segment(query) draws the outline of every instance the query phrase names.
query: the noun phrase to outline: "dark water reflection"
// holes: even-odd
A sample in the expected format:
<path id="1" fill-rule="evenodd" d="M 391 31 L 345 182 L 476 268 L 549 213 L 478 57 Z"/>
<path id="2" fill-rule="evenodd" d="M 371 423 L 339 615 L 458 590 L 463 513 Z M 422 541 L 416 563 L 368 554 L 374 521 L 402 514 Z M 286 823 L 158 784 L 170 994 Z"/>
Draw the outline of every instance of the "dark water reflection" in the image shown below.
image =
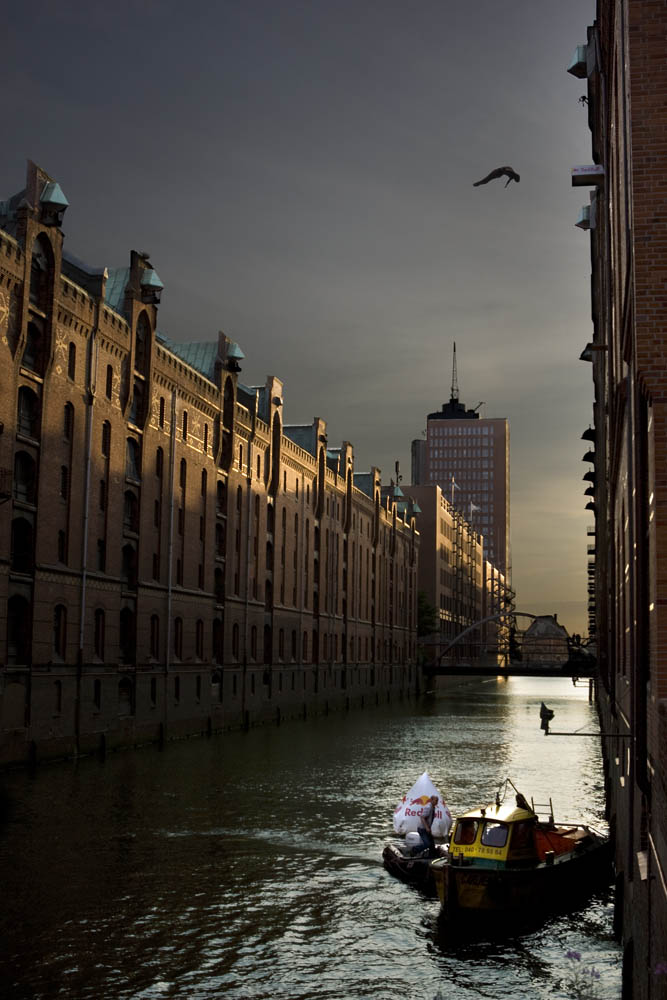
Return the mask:
<path id="1" fill-rule="evenodd" d="M 567 681 L 481 681 L 427 705 L 404 705 L 171 745 L 162 752 L 152 749 L 42 768 L 31 778 L 17 771 L 3 777 L 6 806 L 0 837 L 2 883 L 0 994 L 11 998 L 73 997 L 94 1000 L 161 998 L 396 998 L 567 997 L 568 949 L 601 971 L 600 997 L 620 996 L 618 951 L 611 939 L 611 899 L 603 894 L 577 913 L 553 919 L 538 931 L 509 939 L 465 945 L 442 937 L 437 919 L 438 905 L 391 878 L 379 863 L 382 846 L 391 833 L 391 815 L 397 800 L 427 768 L 456 813 L 487 800 L 507 775 L 536 802 L 552 796 L 558 817 L 585 820 L 604 829 L 600 752 L 596 739 L 543 738 L 537 715 L 542 698 L 557 712 L 553 728 L 572 730 L 597 726 L 585 691 Z"/>

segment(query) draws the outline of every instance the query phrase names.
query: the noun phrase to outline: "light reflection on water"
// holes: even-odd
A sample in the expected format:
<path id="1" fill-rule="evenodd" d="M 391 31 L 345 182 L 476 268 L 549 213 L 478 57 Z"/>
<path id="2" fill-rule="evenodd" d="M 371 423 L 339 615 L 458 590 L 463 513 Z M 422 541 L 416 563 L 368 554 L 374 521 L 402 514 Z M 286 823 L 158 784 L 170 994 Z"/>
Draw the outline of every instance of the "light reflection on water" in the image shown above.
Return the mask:
<path id="1" fill-rule="evenodd" d="M 598 725 L 585 691 L 564 680 L 515 679 L 482 682 L 426 704 L 397 706 L 170 745 L 162 752 L 152 749 L 39 769 L 33 779 L 17 771 L 3 777 L 10 805 L 0 832 L 0 862 L 4 874 L 0 994 L 17 998 L 77 997 L 86 1000 L 228 997 L 233 998 L 434 998 L 568 997 L 566 951 L 573 948 L 601 971 L 601 997 L 620 996 L 618 952 L 610 937 L 611 899 L 602 894 L 583 909 L 518 938 L 463 944 L 443 938 L 438 921 L 438 904 L 391 878 L 380 865 L 381 848 L 390 835 L 393 807 L 422 771 L 427 769 L 456 813 L 489 800 L 506 776 L 538 803 L 553 799 L 557 817 L 583 820 L 604 829 L 603 790 L 598 740 L 544 736 L 538 727 L 541 700 L 556 710 L 553 729 L 590 731 Z"/>

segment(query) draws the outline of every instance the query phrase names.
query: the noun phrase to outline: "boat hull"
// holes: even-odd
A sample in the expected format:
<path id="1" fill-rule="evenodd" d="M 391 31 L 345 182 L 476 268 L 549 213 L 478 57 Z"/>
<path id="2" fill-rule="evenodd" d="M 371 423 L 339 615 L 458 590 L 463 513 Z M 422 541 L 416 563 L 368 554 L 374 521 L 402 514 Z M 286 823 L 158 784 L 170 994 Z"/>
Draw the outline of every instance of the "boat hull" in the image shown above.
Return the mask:
<path id="1" fill-rule="evenodd" d="M 431 863 L 434 859 L 432 855 L 412 854 L 397 844 L 387 844 L 384 849 L 382 857 L 385 868 L 394 876 L 405 883 L 415 886 L 427 895 L 435 897 L 436 893 L 436 887 L 431 867 Z M 442 857 L 446 856 L 443 850 Z"/>
<path id="2" fill-rule="evenodd" d="M 611 855 L 609 844 L 605 841 L 557 857 L 551 863 L 543 862 L 529 866 L 510 865 L 494 868 L 474 863 L 458 864 L 454 858 L 431 863 L 431 871 L 444 918 L 450 920 L 468 917 L 483 918 L 504 914 L 511 918 L 527 918 L 533 915 L 575 905 L 584 897 L 608 883 L 611 877 Z"/>

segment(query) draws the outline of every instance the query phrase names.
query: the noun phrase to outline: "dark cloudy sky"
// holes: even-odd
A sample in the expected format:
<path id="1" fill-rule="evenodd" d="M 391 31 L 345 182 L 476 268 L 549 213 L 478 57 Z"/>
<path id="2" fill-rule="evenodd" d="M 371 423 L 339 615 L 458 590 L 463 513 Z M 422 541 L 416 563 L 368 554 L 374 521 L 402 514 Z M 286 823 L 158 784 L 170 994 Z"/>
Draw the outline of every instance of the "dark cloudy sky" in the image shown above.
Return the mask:
<path id="1" fill-rule="evenodd" d="M 590 334 L 588 237 L 572 225 L 589 191 L 570 188 L 570 166 L 591 161 L 586 112 L 577 102 L 586 87 L 564 70 L 594 17 L 594 0 L 272 0 L 33 2 L 5 10 L 2 76 L 3 149 L 0 159 L 0 199 L 22 188 L 29 157 L 59 181 L 70 202 L 64 225 L 69 251 L 95 265 L 125 266 L 131 248 L 147 250 L 165 285 L 159 329 L 178 341 L 213 339 L 221 328 L 246 352 L 243 380 L 257 384 L 270 372 L 284 379 L 286 422 L 327 418 L 331 441 L 353 441 L 358 471 L 377 463 L 388 482 L 397 458 L 409 482 L 410 442 L 425 427 L 425 415 L 450 397 L 452 343 L 456 340 L 461 398 L 470 407 L 484 400 L 483 415 L 510 419 L 513 569 L 519 610 L 558 614 L 570 631 L 585 630 L 587 544 L 581 434 L 592 418 L 590 367 L 577 359 Z M 492 168 L 509 163 L 522 175 L 520 184 L 471 186 Z"/>

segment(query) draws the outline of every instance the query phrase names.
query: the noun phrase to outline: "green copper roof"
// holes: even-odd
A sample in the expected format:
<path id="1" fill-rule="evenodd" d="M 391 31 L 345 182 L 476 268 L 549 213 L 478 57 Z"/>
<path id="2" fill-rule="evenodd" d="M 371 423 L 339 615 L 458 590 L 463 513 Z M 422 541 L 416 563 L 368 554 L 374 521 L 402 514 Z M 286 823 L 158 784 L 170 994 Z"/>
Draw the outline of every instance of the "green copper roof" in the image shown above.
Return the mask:
<path id="1" fill-rule="evenodd" d="M 144 288 L 162 289 L 165 288 L 157 273 L 154 269 L 145 269 L 141 278 L 141 286 Z"/>
<path id="2" fill-rule="evenodd" d="M 105 304 L 115 311 L 122 315 L 125 289 L 129 276 L 129 268 L 118 268 L 114 269 L 109 269 L 106 286 L 105 299 Z"/>
<path id="3" fill-rule="evenodd" d="M 216 342 L 184 343 L 173 341 L 161 334 L 160 339 L 170 351 L 203 375 L 211 381 L 215 381 L 215 364 L 218 357 L 218 346 Z"/>
<path id="4" fill-rule="evenodd" d="M 59 206 L 64 209 L 70 205 L 59 184 L 55 182 L 47 182 L 40 196 L 40 202 L 44 204 Z"/>

